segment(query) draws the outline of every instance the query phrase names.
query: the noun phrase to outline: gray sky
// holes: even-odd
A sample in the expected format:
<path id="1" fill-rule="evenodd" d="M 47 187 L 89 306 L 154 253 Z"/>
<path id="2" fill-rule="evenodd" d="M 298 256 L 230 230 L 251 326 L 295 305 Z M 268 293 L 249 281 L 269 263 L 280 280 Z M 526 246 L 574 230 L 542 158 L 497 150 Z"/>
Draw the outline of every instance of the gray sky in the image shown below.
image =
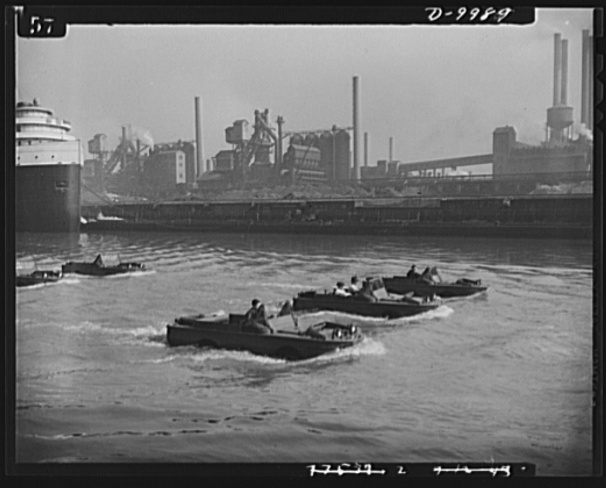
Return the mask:
<path id="1" fill-rule="evenodd" d="M 574 107 L 575 121 L 580 118 L 581 30 L 593 27 L 591 9 L 538 9 L 536 24 L 525 26 L 291 26 L 262 25 L 252 26 L 159 25 L 69 26 L 66 39 L 17 39 L 17 100 L 38 100 L 73 125 L 72 133 L 83 141 L 84 149 L 95 134 L 105 132 L 111 149 L 117 145 L 123 124 L 151 132 L 155 143 L 194 139 L 194 96 L 202 97 L 204 152 L 205 159 L 230 146 L 224 140 L 225 129 L 238 119 L 254 120 L 254 110 L 268 108 L 274 125 L 277 115 L 285 117 L 284 131 L 327 129 L 333 125 L 352 126 L 352 77 L 358 75 L 360 82 L 360 132 L 369 132 L 369 163 L 388 158 L 389 137 L 394 137 L 394 158 L 405 162 L 488 153 L 492 151 L 492 132 L 497 126 L 514 125 L 522 142 L 537 144 L 543 139 L 547 107 L 552 106 L 553 80 L 553 34 L 559 32 L 569 40 L 568 104 Z"/>

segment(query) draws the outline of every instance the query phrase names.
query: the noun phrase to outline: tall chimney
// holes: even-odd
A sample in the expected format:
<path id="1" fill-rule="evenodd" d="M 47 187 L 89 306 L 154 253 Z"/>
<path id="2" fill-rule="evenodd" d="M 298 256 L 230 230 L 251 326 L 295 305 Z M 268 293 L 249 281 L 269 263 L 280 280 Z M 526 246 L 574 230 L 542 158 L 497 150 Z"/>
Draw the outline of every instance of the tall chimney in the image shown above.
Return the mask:
<path id="1" fill-rule="evenodd" d="M 389 160 L 390 162 L 393 161 L 393 137 L 390 137 L 389 140 Z"/>
<path id="2" fill-rule="evenodd" d="M 195 121 L 196 143 L 196 156 L 195 177 L 196 179 L 201 175 L 204 170 L 203 166 L 204 162 L 203 154 L 202 127 L 200 107 L 200 97 L 196 96 L 195 99 Z"/>
<path id="3" fill-rule="evenodd" d="M 587 115 L 587 127 L 589 130 L 593 130 L 593 36 L 589 36 L 589 41 L 587 47 Z"/>
<path id="4" fill-rule="evenodd" d="M 358 82 L 358 77 L 354 75 L 353 80 L 353 179 L 357 180 L 359 179 L 358 156 L 358 145 L 359 115 Z"/>
<path id="5" fill-rule="evenodd" d="M 278 136 L 277 140 L 276 149 L 277 153 L 275 159 L 276 171 L 281 171 L 282 167 L 283 149 L 283 129 L 284 119 L 282 116 L 278 116 L 277 120 L 278 128 Z"/>
<path id="6" fill-rule="evenodd" d="M 368 165 L 368 133 L 366 132 L 364 132 L 364 166 L 367 167 Z"/>
<path id="7" fill-rule="evenodd" d="M 126 165 L 126 155 L 128 147 L 127 138 L 127 131 L 125 126 L 122 127 L 121 157 L 121 170 L 125 170 L 124 169 Z"/>
<path id="8" fill-rule="evenodd" d="M 588 94 L 588 88 L 587 83 L 588 79 L 589 43 L 589 30 L 582 30 L 582 65 L 581 96 L 581 123 L 587 126 L 588 124 L 587 110 Z"/>
<path id="9" fill-rule="evenodd" d="M 557 32 L 554 36 L 554 83 L 553 102 L 553 106 L 557 106 L 560 99 L 561 91 L 561 34 Z"/>
<path id="10" fill-rule="evenodd" d="M 561 96 L 560 101 L 562 105 L 567 106 L 567 87 L 568 65 L 568 40 L 562 38 L 561 45 Z"/>

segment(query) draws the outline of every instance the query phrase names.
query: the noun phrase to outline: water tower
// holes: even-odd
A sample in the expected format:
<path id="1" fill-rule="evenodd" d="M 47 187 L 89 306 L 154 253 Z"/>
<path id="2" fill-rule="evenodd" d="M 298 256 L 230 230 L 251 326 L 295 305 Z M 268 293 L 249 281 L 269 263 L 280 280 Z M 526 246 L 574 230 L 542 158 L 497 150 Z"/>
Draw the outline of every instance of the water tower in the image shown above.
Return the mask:
<path id="1" fill-rule="evenodd" d="M 571 130 L 573 123 L 573 108 L 567 105 L 568 57 L 568 41 L 565 39 L 561 39 L 561 33 L 556 33 L 554 37 L 554 81 L 553 106 L 547 109 L 548 142 L 556 144 L 563 143 L 571 139 Z"/>

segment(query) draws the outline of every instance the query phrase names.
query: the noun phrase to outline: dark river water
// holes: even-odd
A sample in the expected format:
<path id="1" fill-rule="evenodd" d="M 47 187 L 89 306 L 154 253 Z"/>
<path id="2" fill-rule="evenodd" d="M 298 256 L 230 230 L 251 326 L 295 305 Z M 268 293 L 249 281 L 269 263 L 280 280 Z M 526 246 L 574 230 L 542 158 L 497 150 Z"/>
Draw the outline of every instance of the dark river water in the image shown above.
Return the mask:
<path id="1" fill-rule="evenodd" d="M 16 458 L 19 463 L 177 463 L 534 462 L 537 475 L 590 475 L 592 454 L 592 299 L 593 255 L 591 242 L 511 239 L 430 238 L 208 234 L 121 233 L 72 236 L 25 234 L 16 237 L 17 269 L 57 267 L 69 260 L 92 260 L 100 252 L 107 258 L 141 261 L 151 269 L 128 276 L 101 278 L 70 275 L 60 283 L 16 290 Z M 299 362 L 286 362 L 246 353 L 166 346 L 165 326 L 177 316 L 199 312 L 244 312 L 254 296 L 272 307 L 306 289 L 330 289 L 337 280 L 348 281 L 351 275 L 374 276 L 404 274 L 413 262 L 420 268 L 437 264 L 444 279 L 478 278 L 491 287 L 487 293 L 471 298 L 445 301 L 434 313 L 390 321 L 327 313 L 305 317 L 310 323 L 324 317 L 359 324 L 367 337 L 354 348 Z"/>

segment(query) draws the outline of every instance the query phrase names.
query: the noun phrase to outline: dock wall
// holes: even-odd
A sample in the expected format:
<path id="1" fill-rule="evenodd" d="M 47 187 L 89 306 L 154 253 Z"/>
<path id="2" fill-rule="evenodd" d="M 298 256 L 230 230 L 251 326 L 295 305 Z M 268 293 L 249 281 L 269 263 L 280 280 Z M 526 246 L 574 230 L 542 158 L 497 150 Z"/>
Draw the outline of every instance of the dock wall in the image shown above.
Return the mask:
<path id="1" fill-rule="evenodd" d="M 417 234 L 522 237 L 577 238 L 591 239 L 593 226 L 593 199 L 591 195 L 579 195 L 541 195 L 510 198 L 410 198 L 378 199 L 241 201 L 237 202 L 205 202 L 125 203 L 109 205 L 87 205 L 82 208 L 82 216 L 89 221 L 82 232 L 111 230 L 208 231 L 374 234 L 413 235 Z"/>

